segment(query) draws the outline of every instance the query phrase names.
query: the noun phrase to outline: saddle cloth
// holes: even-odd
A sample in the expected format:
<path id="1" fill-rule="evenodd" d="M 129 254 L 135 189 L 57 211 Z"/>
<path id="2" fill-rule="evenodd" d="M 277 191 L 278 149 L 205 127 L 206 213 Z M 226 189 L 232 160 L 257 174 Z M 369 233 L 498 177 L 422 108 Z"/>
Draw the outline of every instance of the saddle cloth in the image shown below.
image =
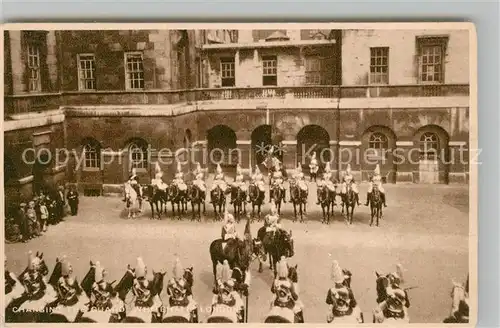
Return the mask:
<path id="1" fill-rule="evenodd" d="M 288 308 L 284 307 L 273 306 L 270 311 L 268 315 L 268 317 L 274 316 L 275 317 L 279 317 L 283 318 L 290 323 L 294 323 L 295 319 L 295 316 L 294 311 Z"/>
<path id="2" fill-rule="evenodd" d="M 212 317 L 224 317 L 228 318 L 231 322 L 236 323 L 238 322 L 238 310 L 236 307 L 232 307 L 222 304 L 216 304 L 213 309 L 212 313 L 207 320 L 207 323 L 211 322 L 210 319 Z"/>
<path id="3" fill-rule="evenodd" d="M 165 314 L 163 319 L 167 319 L 167 318 L 175 316 L 176 317 L 183 317 L 188 322 L 190 321 L 191 317 L 191 311 L 193 310 L 192 306 L 188 305 L 189 306 L 177 306 L 167 307 Z"/>

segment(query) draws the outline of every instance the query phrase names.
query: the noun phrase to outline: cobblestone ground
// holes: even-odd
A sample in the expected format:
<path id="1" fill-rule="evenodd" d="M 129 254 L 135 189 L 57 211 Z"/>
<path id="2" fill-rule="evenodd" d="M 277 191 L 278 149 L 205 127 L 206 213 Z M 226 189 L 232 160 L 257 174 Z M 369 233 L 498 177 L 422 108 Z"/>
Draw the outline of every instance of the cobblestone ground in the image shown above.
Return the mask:
<path id="1" fill-rule="evenodd" d="M 336 258 L 341 265 L 353 272 L 353 290 L 366 319 L 371 320 L 371 311 L 375 304 L 375 271 L 386 272 L 394 269 L 396 263 L 401 263 L 406 271 L 406 286 L 417 286 L 409 292 L 411 302 L 410 315 L 411 321 L 420 323 L 441 322 L 449 313 L 451 302 L 450 295 L 452 278 L 462 281 L 468 276 L 468 187 L 461 186 L 386 185 L 388 207 L 384 211 L 380 227 L 369 227 L 369 209 L 364 206 L 356 209 L 353 226 L 346 226 L 337 208 L 334 222 L 328 226 L 320 223 L 319 206 L 315 205 L 315 189 L 312 183 L 307 223 L 291 223 L 291 204 L 285 205 L 282 215 L 285 227 L 293 231 L 296 255 L 289 262 L 298 265 L 302 300 L 305 306 L 305 322 L 325 322 L 327 307 L 325 300 L 327 289 L 331 286 L 330 273 L 331 261 Z M 6 249 L 9 269 L 19 273 L 26 265 L 28 250 L 43 251 L 48 265 L 52 269 L 57 256 L 67 255 L 73 264 L 77 277 L 81 280 L 89 268 L 89 260 L 99 260 L 109 271 L 111 280 L 120 279 L 128 263 L 135 265 L 136 256 L 142 256 L 150 270 L 166 269 L 170 275 L 175 258 L 179 256 L 185 266 L 194 266 L 195 274 L 194 297 L 200 305 L 202 321 L 208 315 L 207 308 L 211 302 L 212 270 L 208 249 L 211 241 L 220 236 L 220 223 L 213 223 L 213 209 L 207 205 L 207 215 L 202 222 L 178 221 L 167 218 L 160 220 L 149 220 L 149 209 L 135 220 L 127 220 L 121 199 L 111 197 L 101 198 L 82 198 L 79 214 L 56 226 L 51 226 L 44 236 L 25 244 L 7 244 Z M 252 282 L 249 299 L 249 322 L 262 322 L 269 308 L 272 274 L 267 265 L 263 273 L 257 273 L 258 263 L 252 265 Z M 361 202 L 365 201 L 367 185 L 361 185 Z M 254 236 L 261 223 L 254 222 L 251 229 Z M 245 220 L 241 221 L 238 231 L 243 232 Z M 269 204 L 265 204 L 264 213 L 268 212 Z"/>

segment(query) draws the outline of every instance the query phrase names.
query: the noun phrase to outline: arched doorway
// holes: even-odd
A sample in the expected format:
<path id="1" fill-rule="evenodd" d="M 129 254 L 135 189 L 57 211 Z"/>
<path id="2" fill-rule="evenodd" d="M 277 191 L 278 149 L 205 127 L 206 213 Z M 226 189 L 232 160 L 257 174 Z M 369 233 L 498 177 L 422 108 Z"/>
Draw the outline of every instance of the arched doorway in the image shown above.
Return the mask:
<path id="1" fill-rule="evenodd" d="M 213 170 L 219 162 L 223 169 L 228 169 L 232 172 L 239 160 L 237 145 L 236 140 L 237 142 L 236 133 L 231 128 L 225 125 L 217 125 L 209 130 L 207 134 L 208 165 Z"/>
<path id="2" fill-rule="evenodd" d="M 265 160 L 268 154 L 269 149 L 272 144 L 271 125 L 261 125 L 254 129 L 251 135 L 252 161 L 252 170 L 257 164 L 262 171 L 266 167 L 262 164 Z"/>
<path id="3" fill-rule="evenodd" d="M 363 133 L 362 138 L 362 180 L 368 180 L 371 175 L 372 176 L 377 163 L 380 167 L 383 182 L 396 183 L 396 172 L 397 168 L 394 162 L 394 156 L 392 150 L 396 148 L 396 135 L 391 128 L 384 126 L 371 126 Z"/>
<path id="4" fill-rule="evenodd" d="M 419 148 L 418 175 L 418 182 L 421 183 L 433 184 L 442 183 L 448 183 L 449 161 L 449 149 L 448 144 L 449 140 L 449 136 L 447 132 L 439 126 L 432 125 L 428 125 L 419 129 L 415 134 L 414 139 L 414 144 Z"/>
<path id="5" fill-rule="evenodd" d="M 328 133 L 325 129 L 318 125 L 306 125 L 297 133 L 297 160 L 302 166 L 304 170 L 308 169 L 312 153 L 316 151 L 316 157 L 321 170 L 324 167 L 324 163 L 331 161 L 332 157 L 329 145 L 330 138 Z"/>

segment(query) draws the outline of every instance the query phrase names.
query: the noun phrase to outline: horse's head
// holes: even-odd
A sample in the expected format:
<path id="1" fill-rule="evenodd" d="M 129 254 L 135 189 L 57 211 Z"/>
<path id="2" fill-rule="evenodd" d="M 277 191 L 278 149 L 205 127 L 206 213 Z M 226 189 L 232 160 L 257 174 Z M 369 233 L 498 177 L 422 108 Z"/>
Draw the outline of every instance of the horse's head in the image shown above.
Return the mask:
<path id="1" fill-rule="evenodd" d="M 288 277 L 293 283 L 297 283 L 298 281 L 298 265 L 294 265 L 296 266 L 290 266 L 288 272 L 289 272 Z"/>
<path id="2" fill-rule="evenodd" d="M 90 297 L 91 289 L 95 281 L 95 278 L 96 264 L 91 261 L 90 262 L 90 267 L 88 272 L 83 279 L 80 285 L 86 294 Z"/>
<path id="3" fill-rule="evenodd" d="M 130 289 L 132 288 L 135 275 L 135 270 L 130 267 L 132 266 L 128 265 L 126 271 L 124 275 L 114 289 L 115 292 L 118 293 L 119 297 L 122 301 L 124 301 L 127 294 Z"/>
<path id="4" fill-rule="evenodd" d="M 347 287 L 350 288 L 351 286 L 352 274 L 349 270 L 345 269 L 342 270 L 344 276 L 344 280 L 343 284 Z"/>
<path id="5" fill-rule="evenodd" d="M 191 287 L 194 285 L 194 268 L 192 267 L 187 267 L 189 268 L 185 268 L 184 271 L 183 277 L 186 281 L 188 286 Z"/>
<path id="6" fill-rule="evenodd" d="M 48 267 L 45 262 L 43 258 L 43 252 L 39 253 L 38 251 L 35 256 L 36 258 L 36 263 L 35 270 L 37 270 L 40 275 L 44 276 L 48 275 L 49 271 Z"/>
<path id="7" fill-rule="evenodd" d="M 165 277 L 166 273 L 165 271 L 155 272 L 153 269 L 153 273 L 152 290 L 153 296 L 156 295 L 160 295 L 163 289 L 164 275 Z"/>
<path id="8" fill-rule="evenodd" d="M 233 279 L 239 284 L 243 283 L 244 281 L 245 275 L 244 277 L 244 272 L 239 266 L 235 266 L 232 271 L 232 273 L 231 278 Z"/>
<path id="9" fill-rule="evenodd" d="M 387 299 L 387 288 L 389 285 L 389 279 L 387 275 L 382 275 L 377 272 L 375 272 L 376 276 L 376 284 L 377 298 L 377 302 L 380 303 Z"/>
<path id="10" fill-rule="evenodd" d="M 289 233 L 285 232 L 287 231 L 282 231 L 278 234 L 279 242 L 281 247 L 284 252 L 284 255 L 289 258 L 293 256 L 294 254 L 294 245 L 292 236 L 292 232 L 291 229 Z"/>

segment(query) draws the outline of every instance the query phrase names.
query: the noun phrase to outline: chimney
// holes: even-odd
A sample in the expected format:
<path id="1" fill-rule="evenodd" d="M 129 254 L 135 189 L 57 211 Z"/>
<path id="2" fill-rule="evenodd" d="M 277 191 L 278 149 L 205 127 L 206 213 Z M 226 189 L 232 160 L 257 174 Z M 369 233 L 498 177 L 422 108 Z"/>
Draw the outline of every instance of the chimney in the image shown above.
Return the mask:
<path id="1" fill-rule="evenodd" d="M 253 41 L 253 39 L 252 30 L 238 30 L 238 43 L 252 43 Z"/>
<path id="2" fill-rule="evenodd" d="M 287 35 L 290 39 L 290 41 L 300 41 L 301 39 L 301 30 L 287 30 Z"/>

